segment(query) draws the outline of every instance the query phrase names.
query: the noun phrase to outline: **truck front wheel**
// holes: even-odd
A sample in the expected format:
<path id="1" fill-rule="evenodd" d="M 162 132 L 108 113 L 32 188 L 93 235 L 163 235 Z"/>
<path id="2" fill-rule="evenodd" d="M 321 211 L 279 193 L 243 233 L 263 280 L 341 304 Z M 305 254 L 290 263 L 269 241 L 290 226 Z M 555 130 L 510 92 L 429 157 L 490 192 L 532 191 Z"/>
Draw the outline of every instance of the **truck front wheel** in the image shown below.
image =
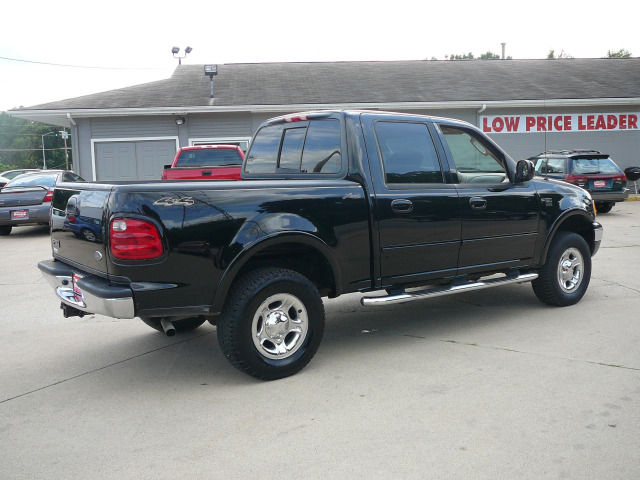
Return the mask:
<path id="1" fill-rule="evenodd" d="M 550 246 L 546 262 L 538 272 L 538 278 L 532 282 L 533 289 L 536 295 L 542 302 L 556 306 L 568 306 L 578 303 L 586 292 L 589 284 L 591 272 L 591 257 L 589 248 L 585 240 L 579 235 L 575 233 L 562 231 L 557 233 Z"/>
<path id="2" fill-rule="evenodd" d="M 267 380 L 283 378 L 297 373 L 313 358 L 320 344 L 324 330 L 324 307 L 316 287 L 303 275 L 287 269 L 269 267 L 257 269 L 248 273 L 237 281 L 231 290 L 217 326 L 218 341 L 225 356 L 236 368 L 256 378 Z"/>

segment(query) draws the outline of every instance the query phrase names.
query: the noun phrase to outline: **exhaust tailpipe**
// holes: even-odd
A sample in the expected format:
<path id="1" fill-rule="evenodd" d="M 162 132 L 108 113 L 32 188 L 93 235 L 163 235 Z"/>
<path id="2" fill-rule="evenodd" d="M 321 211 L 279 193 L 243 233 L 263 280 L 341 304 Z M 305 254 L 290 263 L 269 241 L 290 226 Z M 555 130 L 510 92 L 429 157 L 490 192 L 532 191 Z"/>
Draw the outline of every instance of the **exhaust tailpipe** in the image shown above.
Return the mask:
<path id="1" fill-rule="evenodd" d="M 172 322 L 167 318 L 169 317 L 161 317 L 160 322 L 164 332 L 168 337 L 172 337 L 176 334 L 176 330 Z"/>

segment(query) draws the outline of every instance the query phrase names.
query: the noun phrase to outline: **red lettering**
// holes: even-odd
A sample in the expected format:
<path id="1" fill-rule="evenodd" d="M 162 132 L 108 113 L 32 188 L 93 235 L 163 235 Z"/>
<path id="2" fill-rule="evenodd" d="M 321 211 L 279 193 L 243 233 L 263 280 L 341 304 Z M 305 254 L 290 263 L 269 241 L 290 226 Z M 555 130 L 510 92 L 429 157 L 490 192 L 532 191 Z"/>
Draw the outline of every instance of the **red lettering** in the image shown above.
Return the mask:
<path id="1" fill-rule="evenodd" d="M 595 115 L 588 115 L 587 118 L 587 130 L 593 130 L 594 128 Z"/>
<path id="2" fill-rule="evenodd" d="M 488 124 L 488 119 L 487 117 L 483 117 L 482 131 L 486 133 L 490 133 L 491 132 L 491 128 Z"/>
<path id="3" fill-rule="evenodd" d="M 505 120 L 507 131 L 510 132 L 518 131 L 520 118 L 518 117 L 506 117 Z"/>
<path id="4" fill-rule="evenodd" d="M 526 116 L 526 130 L 529 131 L 535 126 L 535 117 Z"/>
<path id="5" fill-rule="evenodd" d="M 536 117 L 537 125 L 537 130 L 540 131 L 547 131 L 546 126 L 546 118 L 541 116 L 537 116 L 539 117 Z"/>
<path id="6" fill-rule="evenodd" d="M 618 125 L 618 117 L 615 115 L 608 115 L 607 118 L 607 129 L 616 129 Z"/>
<path id="7" fill-rule="evenodd" d="M 554 118 L 553 127 L 554 127 L 556 131 L 560 131 L 563 129 L 562 124 L 563 117 L 559 116 L 557 116 Z"/>
<path id="8" fill-rule="evenodd" d="M 495 117 L 492 122 L 492 128 L 493 128 L 495 132 L 501 132 L 504 128 L 504 122 L 501 117 Z"/>
<path id="9" fill-rule="evenodd" d="M 638 116 L 634 114 L 629 114 L 628 116 L 628 120 L 629 128 L 632 129 L 638 129 L 638 125 L 637 124 L 638 120 Z"/>
<path id="10" fill-rule="evenodd" d="M 627 129 L 627 115 L 623 114 L 621 116 L 620 114 L 619 124 L 619 128 L 622 129 Z"/>
<path id="11" fill-rule="evenodd" d="M 572 117 L 570 116 L 565 116 L 564 119 L 564 130 L 567 131 L 571 131 L 572 129 Z"/>
<path id="12" fill-rule="evenodd" d="M 603 115 L 598 115 L 597 118 L 595 128 L 599 130 L 600 129 L 604 129 L 606 128 L 606 124 L 605 119 Z"/>
<path id="13" fill-rule="evenodd" d="M 578 119 L 578 130 L 586 130 L 587 127 L 585 123 L 583 122 L 584 118 L 583 116 L 579 116 Z"/>

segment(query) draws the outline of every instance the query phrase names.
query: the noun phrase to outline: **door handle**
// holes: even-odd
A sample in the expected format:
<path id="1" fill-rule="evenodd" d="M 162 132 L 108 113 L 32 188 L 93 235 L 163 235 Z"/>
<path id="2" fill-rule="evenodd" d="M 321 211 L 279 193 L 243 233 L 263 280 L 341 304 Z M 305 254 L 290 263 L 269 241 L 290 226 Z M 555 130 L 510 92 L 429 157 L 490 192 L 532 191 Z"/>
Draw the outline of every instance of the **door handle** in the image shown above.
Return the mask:
<path id="1" fill-rule="evenodd" d="M 473 197 L 469 200 L 470 206 L 474 209 L 485 209 L 487 205 L 487 201 L 485 198 L 479 197 Z"/>
<path id="2" fill-rule="evenodd" d="M 212 174 L 213 173 L 209 170 L 203 170 L 202 172 L 202 176 L 211 176 Z"/>
<path id="3" fill-rule="evenodd" d="M 413 209 L 413 205 L 411 201 L 407 199 L 396 199 L 391 202 L 391 207 L 393 212 L 400 213 L 410 213 Z"/>

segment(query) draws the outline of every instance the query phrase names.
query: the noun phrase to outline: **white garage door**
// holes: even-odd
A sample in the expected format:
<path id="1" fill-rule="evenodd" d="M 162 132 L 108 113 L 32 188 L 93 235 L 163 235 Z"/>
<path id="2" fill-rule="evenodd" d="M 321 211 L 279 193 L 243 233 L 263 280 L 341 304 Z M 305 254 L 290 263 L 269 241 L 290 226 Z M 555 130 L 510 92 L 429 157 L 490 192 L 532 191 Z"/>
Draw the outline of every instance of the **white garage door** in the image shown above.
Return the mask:
<path id="1" fill-rule="evenodd" d="M 164 165 L 172 163 L 176 150 L 176 140 L 145 140 L 141 141 L 95 142 L 95 151 L 96 179 L 100 181 L 141 180 L 153 180 L 160 179 Z"/>

